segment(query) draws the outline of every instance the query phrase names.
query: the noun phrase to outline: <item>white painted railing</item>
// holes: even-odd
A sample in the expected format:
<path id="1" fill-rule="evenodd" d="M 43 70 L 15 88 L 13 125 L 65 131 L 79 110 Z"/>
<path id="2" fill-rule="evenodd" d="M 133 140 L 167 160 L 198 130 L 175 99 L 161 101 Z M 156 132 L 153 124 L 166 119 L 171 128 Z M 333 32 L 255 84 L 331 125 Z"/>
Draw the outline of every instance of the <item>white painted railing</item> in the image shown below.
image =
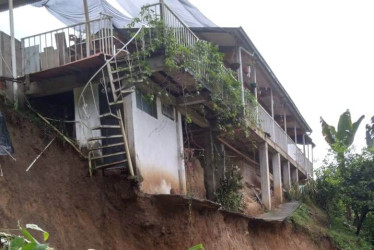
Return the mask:
<path id="1" fill-rule="evenodd" d="M 112 18 L 109 16 L 104 16 L 101 18 L 90 21 L 88 26 L 85 22 L 31 36 L 22 38 L 23 70 L 24 75 L 64 65 L 87 57 L 94 54 L 101 53 L 109 55 L 113 55 L 113 31 Z M 89 36 L 87 36 L 87 29 L 89 26 Z"/>
<path id="2" fill-rule="evenodd" d="M 146 5 L 145 7 L 150 15 L 157 20 L 162 20 L 165 26 L 167 32 L 170 32 L 175 40 L 175 43 L 182 46 L 189 47 L 195 44 L 199 39 L 181 19 L 165 4 L 161 3 L 154 3 L 156 4 Z M 143 21 L 147 24 L 147 20 Z"/>
<path id="3" fill-rule="evenodd" d="M 262 130 L 269 135 L 271 140 L 272 140 L 286 153 L 302 167 L 308 175 L 312 176 L 313 172 L 313 165 L 312 163 L 299 148 L 295 142 L 295 141 L 290 138 L 287 134 L 264 108 L 258 103 L 258 112 L 259 124 Z"/>

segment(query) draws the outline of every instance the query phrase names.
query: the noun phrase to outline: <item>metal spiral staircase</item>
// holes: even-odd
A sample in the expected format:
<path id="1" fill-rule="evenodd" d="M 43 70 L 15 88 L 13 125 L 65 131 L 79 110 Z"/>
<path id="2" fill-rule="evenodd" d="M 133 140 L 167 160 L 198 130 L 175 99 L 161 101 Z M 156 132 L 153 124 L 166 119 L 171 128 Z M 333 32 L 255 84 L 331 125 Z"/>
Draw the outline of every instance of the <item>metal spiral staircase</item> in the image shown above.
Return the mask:
<path id="1" fill-rule="evenodd" d="M 131 176 L 135 175 L 129 152 L 129 146 L 123 116 L 123 103 L 126 96 L 134 92 L 134 85 L 143 82 L 145 78 L 139 58 L 139 47 L 135 40 L 137 36 L 143 28 L 143 25 L 126 44 L 115 53 L 115 55 L 108 59 L 104 65 L 95 73 L 84 87 L 80 95 L 78 103 L 78 109 L 83 132 L 87 146 L 90 175 L 96 169 L 110 170 L 113 169 L 128 170 Z M 96 120 L 96 124 L 89 123 L 93 115 Z"/>
<path id="2" fill-rule="evenodd" d="M 122 118 L 124 97 L 135 91 L 134 85 L 141 83 L 148 77 L 143 70 L 139 56 L 140 52 L 145 49 L 146 41 L 137 38 L 144 28 L 148 29 L 149 37 L 148 41 L 151 45 L 153 37 L 151 30 L 152 24 L 143 24 L 126 44 L 125 44 L 95 73 L 84 87 L 80 95 L 77 107 L 81 125 L 88 152 L 89 168 L 91 176 L 93 170 L 100 169 L 108 170 L 113 169 L 127 170 L 127 166 L 131 176 L 135 175 L 131 160 L 127 138 L 126 130 L 123 117 Z M 155 3 L 147 6 L 149 13 L 159 20 L 163 20 L 167 32 L 173 36 L 177 44 L 187 47 L 193 46 L 199 39 L 180 18 L 164 3 Z M 92 124 L 92 115 L 96 119 L 96 123 Z M 143 23 L 148 23 L 144 19 Z M 141 40 L 138 44 L 137 40 Z"/>

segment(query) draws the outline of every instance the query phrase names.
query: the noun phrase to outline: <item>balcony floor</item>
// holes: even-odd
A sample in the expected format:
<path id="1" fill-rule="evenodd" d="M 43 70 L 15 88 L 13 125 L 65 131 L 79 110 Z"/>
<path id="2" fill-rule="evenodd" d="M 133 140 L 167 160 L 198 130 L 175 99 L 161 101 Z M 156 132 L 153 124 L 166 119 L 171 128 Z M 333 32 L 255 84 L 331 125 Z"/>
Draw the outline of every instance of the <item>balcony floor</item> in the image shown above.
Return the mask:
<path id="1" fill-rule="evenodd" d="M 71 74 L 79 73 L 84 71 L 97 69 L 102 66 L 105 62 L 105 56 L 103 53 L 99 53 L 73 62 L 63 65 L 45 70 L 29 74 L 30 82 L 44 80 Z M 24 80 L 25 75 L 18 79 Z"/>

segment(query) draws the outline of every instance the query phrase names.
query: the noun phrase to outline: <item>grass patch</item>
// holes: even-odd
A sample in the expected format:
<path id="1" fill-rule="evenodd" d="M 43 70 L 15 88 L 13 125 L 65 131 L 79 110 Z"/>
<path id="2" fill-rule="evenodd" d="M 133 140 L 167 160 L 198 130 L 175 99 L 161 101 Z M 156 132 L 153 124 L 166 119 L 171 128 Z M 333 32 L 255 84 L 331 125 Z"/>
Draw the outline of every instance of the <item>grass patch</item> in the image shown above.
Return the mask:
<path id="1" fill-rule="evenodd" d="M 334 219 L 329 229 L 328 230 L 328 234 L 333 241 L 334 244 L 341 249 L 348 250 L 357 250 L 355 249 L 369 250 L 373 249 L 373 246 L 367 241 L 361 237 L 357 237 L 355 234 L 355 230 L 356 229 L 352 228 L 341 219 Z"/>
<path id="2" fill-rule="evenodd" d="M 362 237 L 357 237 L 355 234 L 355 229 L 351 226 L 346 223 L 345 224 L 343 219 L 336 219 L 330 220 L 325 212 L 310 202 L 302 203 L 300 206 L 293 214 L 290 218 L 289 221 L 295 225 L 297 229 L 301 230 L 310 235 L 313 240 L 317 243 L 322 238 L 329 238 L 335 247 L 339 249 L 348 250 L 356 250 L 360 249 L 365 250 L 369 250 L 374 249 L 372 245 Z"/>

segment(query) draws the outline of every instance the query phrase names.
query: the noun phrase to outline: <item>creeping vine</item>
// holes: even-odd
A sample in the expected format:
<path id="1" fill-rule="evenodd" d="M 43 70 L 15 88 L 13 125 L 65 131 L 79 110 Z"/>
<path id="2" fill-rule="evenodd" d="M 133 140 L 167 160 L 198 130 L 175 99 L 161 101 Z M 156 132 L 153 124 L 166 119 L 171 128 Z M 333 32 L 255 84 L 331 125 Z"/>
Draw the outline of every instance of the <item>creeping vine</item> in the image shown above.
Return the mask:
<path id="1" fill-rule="evenodd" d="M 142 30 L 138 35 L 136 39 L 137 43 L 142 45 L 142 49 L 138 53 L 139 58 L 142 58 L 142 64 L 148 76 L 152 75 L 148 59 L 154 54 L 162 52 L 165 56 L 165 65 L 170 70 L 180 70 L 188 72 L 193 76 L 197 83 L 195 95 L 199 95 L 204 90 L 209 91 L 213 112 L 210 119 L 215 128 L 219 131 L 226 132 L 233 135 L 236 128 L 242 128 L 245 132 L 250 126 L 257 125 L 250 109 L 246 108 L 250 102 L 253 108 L 256 104 L 255 98 L 249 90 L 244 89 L 244 96 L 243 93 L 242 84 L 237 80 L 235 72 L 225 67 L 223 61 L 223 53 L 219 52 L 218 46 L 203 40 L 197 40 L 193 45 L 187 46 L 178 43 L 175 34 L 176 28 L 167 27 L 161 18 L 150 8 L 144 6 L 141 11 L 139 17 L 134 19 L 129 28 L 137 27 L 141 23 L 145 24 L 149 27 Z M 207 109 L 200 109 L 204 112 L 203 116 L 206 116 Z M 186 119 L 190 120 L 188 114 Z"/>

